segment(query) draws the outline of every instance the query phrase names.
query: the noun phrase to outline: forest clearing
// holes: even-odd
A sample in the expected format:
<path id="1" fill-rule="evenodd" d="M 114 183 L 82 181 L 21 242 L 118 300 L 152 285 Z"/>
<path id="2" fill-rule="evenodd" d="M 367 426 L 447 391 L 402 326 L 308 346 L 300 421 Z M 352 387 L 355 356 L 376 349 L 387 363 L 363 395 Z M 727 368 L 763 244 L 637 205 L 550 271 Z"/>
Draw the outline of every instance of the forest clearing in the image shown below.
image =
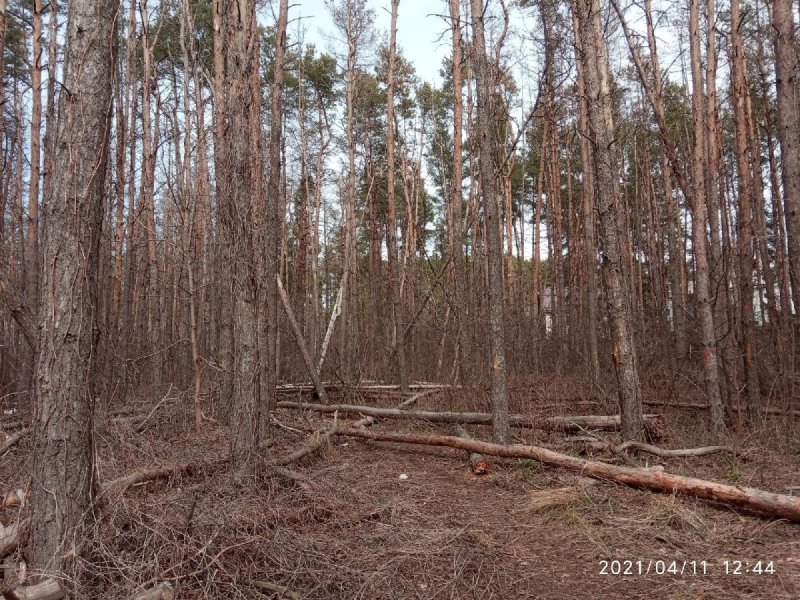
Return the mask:
<path id="1" fill-rule="evenodd" d="M 487 471 L 475 475 L 466 452 L 445 448 L 365 441 L 334 435 L 312 453 L 289 464 L 290 476 L 265 470 L 256 486 L 242 490 L 231 486 L 225 458 L 228 452 L 227 429 L 211 421 L 200 436 L 194 432 L 186 398 L 174 393 L 138 432 L 141 418 L 98 416 L 98 469 L 102 485 L 142 470 L 163 469 L 168 474 L 98 498 L 103 512 L 82 566 L 89 574 L 79 597 L 133 598 L 168 582 L 177 598 L 733 598 L 796 598 L 800 590 L 800 548 L 795 525 L 673 494 L 658 494 L 588 478 L 580 473 L 550 468 L 534 461 L 486 457 Z M 667 471 L 733 485 L 770 489 L 792 495 L 800 488 L 800 453 L 783 420 L 765 419 L 751 434 L 731 438 L 733 453 L 679 459 L 595 450 L 571 433 L 523 428 L 515 430 L 514 444 L 532 444 L 587 458 L 638 467 L 661 466 Z M 305 430 L 329 431 L 333 419 L 279 408 L 266 456 L 286 456 L 310 442 Z M 707 438 L 693 411 L 666 408 L 661 446 L 697 447 Z M 31 467 L 29 445 L 23 440 L 3 458 L 0 478 L 12 489 L 26 487 Z M 446 389 L 418 400 L 431 410 L 475 410 L 485 405 L 485 399 Z M 384 420 L 367 426 L 367 430 L 452 435 L 453 425 Z M 512 395 L 511 409 L 523 409 L 531 392 L 558 389 L 574 394 L 577 387 L 556 383 Z M 552 402 L 539 416 L 552 416 L 574 408 L 575 402 Z M 332 393 L 333 397 L 365 403 L 361 391 Z M 6 506 L 2 520 L 11 523 L 25 508 Z M 591 437 L 613 443 L 618 433 L 594 430 Z M 469 427 L 476 439 L 491 436 L 487 426 Z M 394 401 L 372 401 L 371 405 L 395 406 Z M 734 573 L 747 567 L 764 571 Z"/>
<path id="2" fill-rule="evenodd" d="M 0 595 L 4 600 L 252 598 L 800 598 L 800 175 L 800 47 L 795 0 L 401 0 L 0 0 Z"/>

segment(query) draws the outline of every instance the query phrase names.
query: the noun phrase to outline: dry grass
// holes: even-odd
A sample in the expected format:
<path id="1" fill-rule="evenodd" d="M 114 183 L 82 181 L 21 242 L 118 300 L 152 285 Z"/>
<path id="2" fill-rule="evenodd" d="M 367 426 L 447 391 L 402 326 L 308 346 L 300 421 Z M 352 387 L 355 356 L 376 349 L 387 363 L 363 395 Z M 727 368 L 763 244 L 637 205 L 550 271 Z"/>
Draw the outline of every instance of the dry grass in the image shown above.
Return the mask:
<path id="1" fill-rule="evenodd" d="M 594 481 L 524 461 L 494 461 L 489 476 L 477 477 L 470 472 L 466 455 L 453 450 L 371 443 L 335 438 L 332 445 L 292 466 L 313 486 L 311 495 L 283 479 L 264 479 L 247 488 L 233 487 L 224 466 L 137 486 L 113 503 L 103 505 L 80 571 L 75 597 L 125 598 L 156 581 L 172 581 L 178 598 L 277 598 L 280 594 L 253 586 L 252 580 L 270 582 L 306 598 L 704 598 L 800 598 L 800 539 L 796 525 L 750 516 L 669 495 L 659 495 Z M 186 398 L 162 407 L 145 433 L 136 435 L 133 424 L 98 424 L 99 473 L 104 482 L 139 468 L 190 460 L 204 463 L 228 453 L 226 428 L 211 423 L 199 437 L 192 432 Z M 770 421 L 759 431 L 730 439 L 747 460 L 716 456 L 660 461 L 671 471 L 785 492 L 800 483 L 800 449 L 784 424 Z M 601 560 L 634 560 L 708 561 L 708 576 L 670 575 L 600 576 Z M 30 441 L 0 459 L 0 493 L 25 486 L 30 472 Z M 702 443 L 705 435 L 694 415 L 669 412 L 665 446 L 678 447 Z M 723 560 L 774 560 L 776 575 L 724 576 Z M 485 399 L 444 393 L 423 398 L 424 408 L 484 409 Z M 281 455 L 303 444 L 306 436 L 276 426 L 267 454 Z M 576 451 L 555 434 L 521 430 L 520 438 L 567 451 Z M 514 409 L 530 411 L 538 395 L 515 391 Z M 437 430 L 428 424 L 386 422 L 381 427 Z M 276 416 L 287 425 L 303 424 L 300 416 L 287 411 Z M 488 439 L 488 429 L 473 428 L 474 437 Z M 317 416 L 307 415 L 313 426 L 325 426 Z M 5 518 L 15 518 L 19 508 L 9 507 Z M 569 402 L 553 413 L 569 414 Z"/>

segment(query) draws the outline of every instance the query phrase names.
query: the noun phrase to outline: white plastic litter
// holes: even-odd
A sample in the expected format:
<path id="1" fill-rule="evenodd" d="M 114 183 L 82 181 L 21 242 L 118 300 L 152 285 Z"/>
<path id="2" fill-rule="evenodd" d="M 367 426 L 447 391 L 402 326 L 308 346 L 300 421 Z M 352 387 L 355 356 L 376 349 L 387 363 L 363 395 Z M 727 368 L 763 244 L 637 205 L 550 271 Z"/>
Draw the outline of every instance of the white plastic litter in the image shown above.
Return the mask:
<path id="1" fill-rule="evenodd" d="M 399 477 L 399 479 L 403 481 L 408 480 L 408 475 L 406 474 L 400 474 Z"/>

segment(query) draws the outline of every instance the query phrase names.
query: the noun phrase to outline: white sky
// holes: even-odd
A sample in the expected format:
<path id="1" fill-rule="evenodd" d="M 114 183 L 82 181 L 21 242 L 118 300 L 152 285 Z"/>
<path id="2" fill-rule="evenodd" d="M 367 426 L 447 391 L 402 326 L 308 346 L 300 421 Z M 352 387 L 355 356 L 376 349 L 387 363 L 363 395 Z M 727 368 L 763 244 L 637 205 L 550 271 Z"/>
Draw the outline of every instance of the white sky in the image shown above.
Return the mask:
<path id="1" fill-rule="evenodd" d="M 443 1 L 421 0 L 400 0 L 397 30 L 399 51 L 415 66 L 418 75 L 421 80 L 439 83 L 441 80 L 438 74 L 443 59 L 451 53 L 448 23 L 438 15 L 447 12 L 447 4 Z M 338 33 L 332 21 L 324 0 L 301 0 L 290 5 L 289 15 L 291 36 L 297 39 L 296 34 L 299 25 L 306 29 L 305 43 L 314 43 L 321 52 L 328 52 L 338 45 L 337 39 Z M 390 20 L 390 0 L 368 0 L 367 5 L 375 11 L 375 28 L 381 41 L 388 39 Z"/>

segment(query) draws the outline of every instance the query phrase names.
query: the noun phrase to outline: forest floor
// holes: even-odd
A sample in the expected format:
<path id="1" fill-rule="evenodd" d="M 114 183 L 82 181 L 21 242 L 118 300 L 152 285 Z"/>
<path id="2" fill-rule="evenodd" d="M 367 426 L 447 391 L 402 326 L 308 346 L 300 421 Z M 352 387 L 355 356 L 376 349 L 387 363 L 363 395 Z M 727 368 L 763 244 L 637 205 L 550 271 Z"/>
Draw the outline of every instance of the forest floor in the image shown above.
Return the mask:
<path id="1" fill-rule="evenodd" d="M 83 565 L 78 597 L 126 598 L 157 581 L 172 581 L 178 599 L 211 598 L 554 598 L 667 598 L 671 599 L 800 598 L 800 525 L 741 513 L 691 499 L 631 489 L 526 461 L 492 459 L 488 475 L 472 475 L 465 454 L 457 450 L 361 441 L 336 436 L 326 448 L 290 466 L 311 486 L 311 492 L 288 480 L 271 476 L 248 488 L 234 487 L 223 459 L 228 453 L 227 428 L 210 422 L 199 436 L 193 430 L 187 397 L 163 406 L 141 435 L 126 420 L 99 419 L 97 441 L 100 481 L 108 481 L 142 468 L 188 462 L 204 465 L 184 475 L 138 485 L 102 504 L 92 545 Z M 730 436 L 739 456 L 656 459 L 667 471 L 790 494 L 800 491 L 800 441 L 786 421 L 771 419 L 756 430 Z M 285 427 L 324 429 L 330 420 L 280 409 L 267 453 L 278 457 L 305 444 L 308 435 Z M 671 448 L 701 446 L 707 442 L 699 414 L 665 408 L 666 432 L 659 445 Z M 31 470 L 30 438 L 0 459 L 0 492 L 27 486 Z M 516 429 L 516 440 L 575 454 L 580 448 L 565 441 L 564 434 Z M 420 409 L 476 410 L 485 407 L 483 398 L 457 399 L 452 393 L 420 398 Z M 377 427 L 400 431 L 453 433 L 447 426 L 384 420 Z M 611 406 L 575 407 L 566 402 L 545 414 L 613 413 Z M 530 413 L 538 401 L 519 391 L 512 400 L 514 410 Z M 18 508 L 0 509 L 2 522 L 18 518 Z M 490 440 L 490 428 L 471 427 L 473 437 Z M 396 400 L 352 399 L 365 404 L 395 406 Z M 286 592 L 267 591 L 258 581 L 285 586 Z M 642 465 L 655 463 L 644 455 L 631 459 Z M 763 573 L 743 572 L 758 563 Z"/>

